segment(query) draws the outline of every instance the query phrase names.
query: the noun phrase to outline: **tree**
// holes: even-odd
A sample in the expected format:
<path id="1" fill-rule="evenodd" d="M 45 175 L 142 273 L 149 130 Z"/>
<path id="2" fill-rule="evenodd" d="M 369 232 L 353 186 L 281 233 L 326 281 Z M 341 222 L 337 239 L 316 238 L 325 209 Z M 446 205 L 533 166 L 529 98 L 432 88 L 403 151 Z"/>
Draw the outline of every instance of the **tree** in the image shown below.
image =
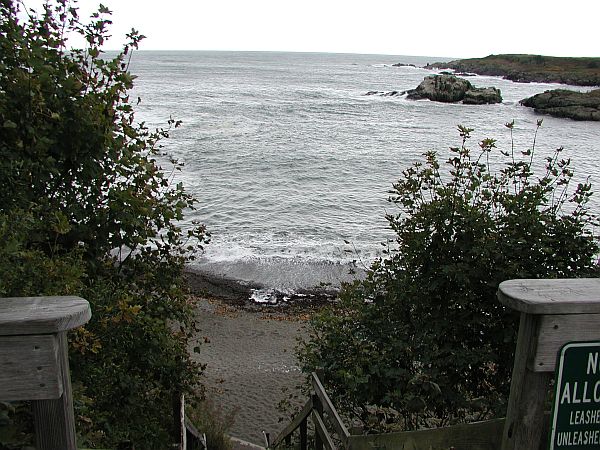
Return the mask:
<path id="1" fill-rule="evenodd" d="M 80 20 L 77 9 L 65 0 L 46 1 L 41 14 L 23 9 L 17 1 L 0 1 L 0 238 L 0 296 L 77 294 L 91 301 L 93 320 L 71 336 L 71 363 L 79 430 L 84 443 L 109 446 L 126 439 L 135 441 L 141 448 L 166 448 L 172 426 L 171 401 L 175 393 L 192 393 L 199 388 L 200 366 L 190 360 L 187 348 L 193 328 L 192 303 L 184 290 L 183 267 L 207 238 L 201 224 L 185 232 L 178 224 L 185 211 L 192 209 L 196 201 L 180 184 L 174 184 L 172 173 L 182 165 L 164 155 L 160 143 L 179 122 L 169 119 L 167 129 L 150 130 L 142 123 L 136 124 L 129 93 L 135 77 L 128 72 L 129 59 L 143 37 L 133 29 L 121 53 L 110 59 L 100 50 L 107 37 L 110 11 L 101 5 L 88 24 Z M 67 49 L 67 39 L 72 33 L 82 36 L 88 44 L 86 49 Z"/>
<path id="2" fill-rule="evenodd" d="M 598 220 L 588 212 L 587 202 L 591 194 L 591 186 L 584 182 L 572 190 L 570 160 L 561 158 L 562 148 L 546 159 L 545 168 L 540 176 L 534 174 L 535 138 L 532 148 L 517 155 L 513 147 L 510 152 L 501 152 L 506 161 L 499 172 L 494 173 L 490 165 L 496 151 L 495 140 L 484 139 L 475 154 L 467 145 L 472 129 L 459 127 L 462 145 L 452 149 L 445 174 L 435 152 L 425 153 L 425 159 L 404 171 L 401 179 L 394 184 L 389 201 L 399 207 L 399 213 L 386 216 L 396 240 L 370 267 L 364 280 L 344 286 L 338 304 L 313 317 L 310 338 L 299 347 L 299 355 L 305 370 L 323 367 L 334 399 L 350 417 L 361 419 L 369 429 L 385 430 L 387 421 L 406 429 L 445 424 L 504 414 L 508 395 L 518 323 L 516 315 L 498 302 L 496 294 L 499 283 L 507 279 L 598 276 L 598 240 L 591 232 Z M 512 131 L 514 123 L 506 125 Z"/>

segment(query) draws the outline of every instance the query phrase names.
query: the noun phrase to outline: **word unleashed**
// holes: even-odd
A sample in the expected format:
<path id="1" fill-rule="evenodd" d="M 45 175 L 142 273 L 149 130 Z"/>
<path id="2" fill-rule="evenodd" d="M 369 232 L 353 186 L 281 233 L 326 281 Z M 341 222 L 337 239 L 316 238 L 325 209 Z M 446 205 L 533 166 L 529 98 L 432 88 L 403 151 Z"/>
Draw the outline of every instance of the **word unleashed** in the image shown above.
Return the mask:
<path id="1" fill-rule="evenodd" d="M 557 434 L 557 438 L 556 442 L 557 446 L 580 446 L 585 445 L 589 446 L 596 445 L 600 446 L 600 429 L 594 430 L 577 431 L 565 432 L 560 432 Z"/>

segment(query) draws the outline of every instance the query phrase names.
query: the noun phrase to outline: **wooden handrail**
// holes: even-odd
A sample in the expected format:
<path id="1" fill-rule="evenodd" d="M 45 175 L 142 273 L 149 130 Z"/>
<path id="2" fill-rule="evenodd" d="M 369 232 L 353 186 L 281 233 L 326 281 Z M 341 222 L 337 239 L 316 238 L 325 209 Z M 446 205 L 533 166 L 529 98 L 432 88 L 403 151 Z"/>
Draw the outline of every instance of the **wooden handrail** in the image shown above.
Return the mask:
<path id="1" fill-rule="evenodd" d="M 301 426 L 302 422 L 306 420 L 312 411 L 313 409 L 313 405 L 312 398 L 309 399 L 303 408 L 286 427 L 279 434 L 273 442 L 271 447 L 276 447 Z"/>
<path id="2" fill-rule="evenodd" d="M 76 450 L 76 437 L 68 356 L 67 331 L 85 324 L 92 317 L 89 303 L 80 297 L 38 297 L 0 298 L 0 401 L 21 400 L 32 400 L 32 406 L 37 450 Z"/>
<path id="3" fill-rule="evenodd" d="M 501 303 L 519 312 L 521 316 L 506 420 L 500 419 L 483 422 L 457 425 L 451 427 L 373 435 L 350 435 L 327 394 L 317 373 L 311 373 L 312 397 L 300 414 L 281 434 L 273 444 L 291 443 L 291 435 L 297 428 L 301 427 L 301 449 L 306 450 L 306 419 L 310 412 L 315 428 L 315 449 L 336 448 L 332 436 L 326 429 L 326 422 L 339 438 L 339 446 L 344 449 L 363 450 L 382 448 L 445 449 L 449 447 L 473 450 L 538 450 L 546 447 L 546 438 L 560 442 L 559 428 L 580 424 L 568 422 L 568 410 L 553 414 L 552 434 L 548 433 L 549 418 L 544 415 L 546 397 L 551 378 L 558 364 L 558 380 L 566 372 L 562 371 L 567 349 L 590 348 L 577 357 L 585 357 L 577 374 L 588 378 L 593 375 L 592 383 L 597 383 L 597 364 L 600 345 L 600 278 L 581 279 L 511 280 L 500 283 L 498 294 Z M 571 381 L 573 385 L 573 403 L 582 403 L 581 398 L 576 401 L 577 382 Z M 598 400 L 587 396 L 587 401 L 593 409 Z M 569 382 L 565 382 L 564 395 L 570 396 Z M 588 381 L 585 381 L 582 395 L 585 400 Z M 562 413 L 564 417 L 561 423 L 556 417 Z M 561 435 L 570 435 L 571 431 L 563 431 Z M 557 353 L 563 358 L 557 363 Z M 573 380 L 573 373 L 569 372 L 569 380 Z"/>
<path id="4" fill-rule="evenodd" d="M 307 439 L 306 434 L 308 417 L 311 416 L 316 429 L 315 442 L 315 448 L 322 448 L 323 445 L 329 449 L 334 450 L 336 447 L 330 434 L 327 430 L 324 419 L 324 413 L 328 416 L 328 421 L 333 427 L 341 442 L 342 447 L 348 448 L 348 441 L 350 434 L 345 426 L 327 394 L 317 373 L 313 372 L 311 375 L 311 382 L 313 389 L 313 393 L 302 409 L 268 447 L 271 448 L 276 448 L 284 442 L 289 445 L 291 441 L 291 436 L 296 430 L 300 428 L 300 449 L 305 450 L 307 446 Z"/>
<path id="5" fill-rule="evenodd" d="M 507 413 L 502 442 L 502 450 L 528 450 L 537 449 L 542 438 L 541 426 L 544 419 L 545 400 L 555 368 L 556 357 L 562 346 L 570 342 L 584 341 L 595 342 L 600 341 L 600 330 L 597 325 L 600 321 L 600 278 L 581 278 L 579 279 L 530 279 L 508 280 L 501 283 L 498 289 L 498 298 L 502 304 L 519 312 L 521 316 L 513 369 Z"/>
<path id="6" fill-rule="evenodd" d="M 317 374 L 313 372 L 311 375 L 312 383 L 314 391 L 320 400 L 324 410 L 327 413 L 331 423 L 337 433 L 345 446 L 350 435 L 350 434 L 332 403 L 323 386 Z"/>
<path id="7" fill-rule="evenodd" d="M 330 435 L 327 430 L 323 421 L 320 415 L 317 411 L 313 411 L 312 416 L 316 431 L 321 436 L 322 442 L 326 445 L 329 450 L 336 450 L 336 447 Z"/>

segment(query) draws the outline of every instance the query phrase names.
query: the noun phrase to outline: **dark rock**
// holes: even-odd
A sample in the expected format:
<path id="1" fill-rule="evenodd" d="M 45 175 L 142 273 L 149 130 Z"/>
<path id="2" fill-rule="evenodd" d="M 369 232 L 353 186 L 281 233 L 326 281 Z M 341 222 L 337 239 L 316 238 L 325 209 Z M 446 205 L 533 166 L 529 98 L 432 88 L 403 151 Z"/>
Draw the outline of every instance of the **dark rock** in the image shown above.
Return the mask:
<path id="1" fill-rule="evenodd" d="M 405 92 L 395 91 L 391 91 L 387 92 L 381 91 L 370 91 L 363 95 L 370 96 L 374 95 L 387 97 L 390 96 L 394 96 L 403 95 L 404 93 Z"/>
<path id="2" fill-rule="evenodd" d="M 415 68 L 418 67 L 414 64 L 402 63 L 395 63 L 397 64 L 392 64 L 393 67 L 411 67 Z"/>
<path id="3" fill-rule="evenodd" d="M 536 112 L 562 118 L 570 118 L 576 120 L 600 121 L 600 88 L 586 93 L 562 89 L 549 90 L 520 101 L 523 106 L 534 108 Z"/>
<path id="4" fill-rule="evenodd" d="M 416 89 L 407 91 L 407 98 L 415 100 L 423 99 L 427 99 L 440 102 L 453 103 L 462 101 L 466 104 L 484 104 L 497 103 L 502 101 L 501 92 L 495 88 L 476 88 L 468 81 L 450 74 L 440 74 L 425 77 L 423 81 Z"/>
<path id="5" fill-rule="evenodd" d="M 500 90 L 494 87 L 490 87 L 486 88 L 473 88 L 467 91 L 463 99 L 463 104 L 471 104 L 475 105 L 500 103 L 502 102 L 502 98 Z"/>
<path id="6" fill-rule="evenodd" d="M 466 93 L 472 86 L 469 81 L 447 74 L 442 74 L 438 75 L 426 76 L 416 89 L 407 91 L 407 98 L 412 100 L 427 99 L 435 101 L 451 103 L 461 101 Z"/>

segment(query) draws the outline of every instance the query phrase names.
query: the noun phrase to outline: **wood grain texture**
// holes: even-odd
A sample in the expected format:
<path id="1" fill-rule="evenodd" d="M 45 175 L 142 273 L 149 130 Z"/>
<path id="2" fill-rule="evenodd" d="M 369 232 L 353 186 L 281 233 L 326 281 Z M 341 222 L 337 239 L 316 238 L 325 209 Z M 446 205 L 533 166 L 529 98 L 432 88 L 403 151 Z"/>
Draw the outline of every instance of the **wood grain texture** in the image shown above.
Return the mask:
<path id="1" fill-rule="evenodd" d="M 448 450 L 453 448 L 457 450 L 500 450 L 505 419 L 501 418 L 486 421 L 455 425 L 441 428 L 368 435 L 350 435 L 347 448 L 354 450 L 389 450 L 393 449 L 414 450 Z M 542 432 L 542 439 L 537 450 L 547 450 L 547 437 L 549 432 L 550 418 L 547 413 L 544 417 Z"/>
<path id="2" fill-rule="evenodd" d="M 320 437 L 321 441 L 328 450 L 336 450 L 336 447 L 331 437 L 328 432 L 320 414 L 316 411 L 313 411 L 312 416 L 313 421 L 315 426 L 316 434 Z"/>
<path id="3" fill-rule="evenodd" d="M 540 320 L 536 351 L 533 359 L 529 361 L 529 368 L 534 371 L 541 372 L 554 372 L 558 353 L 561 347 L 567 342 L 586 341 L 600 341 L 600 314 L 568 314 L 566 315 L 549 315 L 541 316 Z"/>
<path id="4" fill-rule="evenodd" d="M 600 278 L 582 278 L 580 279 L 532 279 L 510 280 L 500 283 L 498 291 L 498 297 L 501 303 L 518 311 L 533 314 L 600 314 Z"/>
<path id="5" fill-rule="evenodd" d="M 70 296 L 57 297 L 32 297 L 10 298 L 0 298 L 0 336 L 5 335 L 52 334 L 78 327 L 86 323 L 91 317 L 91 311 L 88 302 L 80 297 Z"/>
<path id="6" fill-rule="evenodd" d="M 347 429 L 336 410 L 326 392 L 317 374 L 313 372 L 311 375 L 311 379 L 314 392 L 319 398 L 323 409 L 329 418 L 331 423 L 343 444 L 345 445 L 350 434 Z"/>
<path id="7" fill-rule="evenodd" d="M 505 425 L 502 437 L 502 450 L 538 450 L 542 437 L 542 433 L 544 418 L 544 405 L 552 374 L 547 372 L 534 372 L 528 369 L 528 362 L 535 352 L 536 340 L 539 328 L 540 316 L 521 313 L 518 338 L 512 375 L 509 400 Z"/>
<path id="8" fill-rule="evenodd" d="M 59 364 L 59 343 L 56 335 L 30 335 L 26 336 L 0 336 L 0 400 L 6 401 L 15 400 L 34 400 L 58 398 L 62 395 L 63 389 Z"/>
<path id="9" fill-rule="evenodd" d="M 63 387 L 63 395 L 57 399 L 32 401 L 35 428 L 36 444 L 36 450 L 77 450 L 75 432 L 75 425 L 68 357 L 68 345 L 65 331 L 58 334 L 59 361 L 60 375 Z"/>
<path id="10" fill-rule="evenodd" d="M 317 426 L 317 421 L 315 421 L 315 415 L 320 419 L 323 413 L 323 407 L 321 403 L 320 399 L 314 392 L 312 395 L 313 410 L 312 414 L 313 422 L 316 430 Z M 315 450 L 323 450 L 323 446 L 324 444 L 322 434 L 316 431 L 315 436 Z"/>
<path id="11" fill-rule="evenodd" d="M 349 436 L 349 449 L 356 450 L 390 449 L 437 450 L 447 450 L 452 447 L 458 450 L 499 450 L 504 423 L 504 418 L 489 421 L 432 429 L 371 435 Z"/>
<path id="12" fill-rule="evenodd" d="M 302 423 L 306 424 L 306 420 L 312 411 L 313 405 L 312 398 L 309 399 L 303 408 L 285 428 L 284 428 L 273 442 L 272 445 L 274 447 L 278 446 L 286 437 L 291 436 L 292 433 L 302 425 Z"/>

